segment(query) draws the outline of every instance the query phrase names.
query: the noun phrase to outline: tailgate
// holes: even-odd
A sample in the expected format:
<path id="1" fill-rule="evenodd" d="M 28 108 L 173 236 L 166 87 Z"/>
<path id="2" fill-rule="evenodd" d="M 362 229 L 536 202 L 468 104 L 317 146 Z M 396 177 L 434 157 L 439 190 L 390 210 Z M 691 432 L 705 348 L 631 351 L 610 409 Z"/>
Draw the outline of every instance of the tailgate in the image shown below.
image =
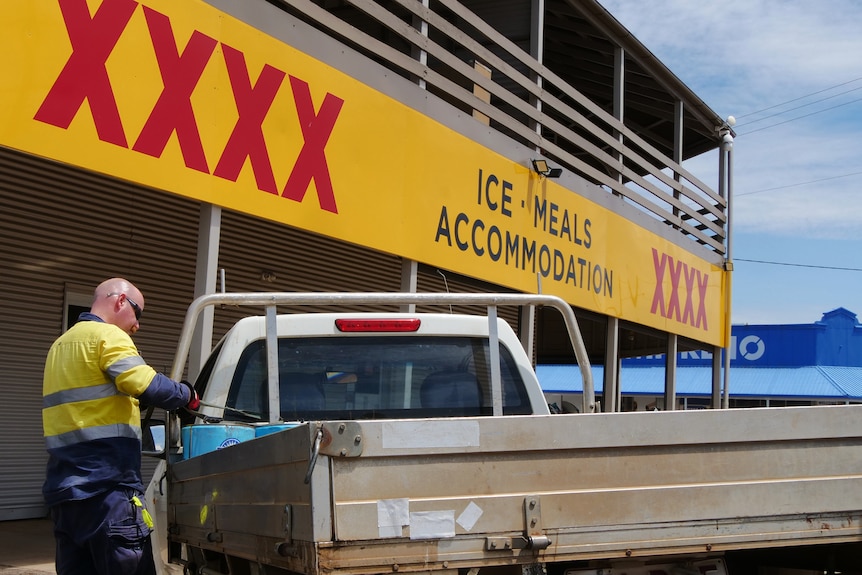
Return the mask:
<path id="1" fill-rule="evenodd" d="M 362 456 L 331 459 L 334 536 L 340 541 L 408 538 L 414 541 L 468 539 L 473 543 L 452 543 L 458 558 L 502 558 L 529 550 L 543 555 L 576 558 L 647 551 L 690 552 L 772 540 L 772 545 L 793 545 L 861 538 L 857 528 L 862 510 L 862 468 L 859 457 L 862 434 L 858 427 L 862 406 L 630 413 L 413 421 L 414 420 L 361 422 Z"/>
<path id="2" fill-rule="evenodd" d="M 173 539 L 284 567 L 300 573 L 371 573 L 427 570 L 596 558 L 706 552 L 739 547 L 798 545 L 859 540 L 862 519 L 861 406 L 598 414 L 311 423 L 174 465 Z M 316 461 L 312 452 L 321 425 L 321 441 Z"/>

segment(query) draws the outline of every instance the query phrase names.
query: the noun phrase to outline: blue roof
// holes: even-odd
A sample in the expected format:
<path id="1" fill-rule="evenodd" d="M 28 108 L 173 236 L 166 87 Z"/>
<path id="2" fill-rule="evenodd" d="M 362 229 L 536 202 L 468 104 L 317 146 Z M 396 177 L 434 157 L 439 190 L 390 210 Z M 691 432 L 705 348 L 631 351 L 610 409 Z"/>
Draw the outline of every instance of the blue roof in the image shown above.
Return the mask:
<path id="1" fill-rule="evenodd" d="M 862 396 L 862 368 L 846 367 L 825 366 L 819 368 L 826 375 L 849 396 L 857 398 Z"/>
<path id="2" fill-rule="evenodd" d="M 862 400 L 862 367 L 809 366 L 792 368 L 734 367 L 730 368 L 729 389 L 731 397 L 783 398 L 834 400 Z M 620 372 L 622 394 L 663 396 L 665 371 L 663 367 L 637 367 L 623 366 Z M 577 365 L 540 365 L 535 369 L 544 393 L 581 393 L 583 389 L 581 375 Z M 677 396 L 710 396 L 712 387 L 712 369 L 708 367 L 677 367 Z M 591 366 L 596 394 L 603 390 L 603 366 Z"/>

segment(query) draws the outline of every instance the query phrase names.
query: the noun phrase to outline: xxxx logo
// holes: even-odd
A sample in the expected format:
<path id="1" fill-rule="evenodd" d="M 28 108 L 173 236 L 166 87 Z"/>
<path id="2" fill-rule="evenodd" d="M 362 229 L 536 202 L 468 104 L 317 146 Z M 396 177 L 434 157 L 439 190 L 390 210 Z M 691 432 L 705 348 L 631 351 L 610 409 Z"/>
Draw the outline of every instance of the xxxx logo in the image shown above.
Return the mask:
<path id="1" fill-rule="evenodd" d="M 191 97 L 219 42 L 196 30 L 183 48 L 177 45 L 169 17 L 143 5 L 142 10 L 152 43 L 163 85 L 163 89 L 140 132 L 130 146 L 133 151 L 160 158 L 171 136 L 175 133 L 186 167 L 235 182 L 247 159 L 250 163 L 258 189 L 299 202 L 303 200 L 311 181 L 315 182 L 321 209 L 337 214 L 335 195 L 325 154 L 325 147 L 331 135 L 344 101 L 328 92 L 316 111 L 308 83 L 290 75 L 288 81 L 303 139 L 303 144 L 285 184 L 280 189 L 276 182 L 262 127 L 263 122 L 284 82 L 287 73 L 267 64 L 254 82 L 250 77 L 243 52 L 222 43 L 223 64 L 226 68 L 238 114 L 238 119 L 212 170 L 205 154 Z M 33 118 L 67 130 L 86 99 L 99 139 L 124 148 L 130 148 L 106 65 L 107 61 L 140 5 L 133 0 L 104 0 L 91 17 L 86 0 L 58 0 L 73 51 Z"/>
<path id="2" fill-rule="evenodd" d="M 674 260 L 674 258 L 653 248 L 652 252 L 656 283 L 650 312 L 681 323 L 708 331 L 706 307 L 707 286 L 709 276 L 683 262 Z M 670 280 L 670 292 L 666 298 L 664 291 L 664 282 L 666 273 Z"/>

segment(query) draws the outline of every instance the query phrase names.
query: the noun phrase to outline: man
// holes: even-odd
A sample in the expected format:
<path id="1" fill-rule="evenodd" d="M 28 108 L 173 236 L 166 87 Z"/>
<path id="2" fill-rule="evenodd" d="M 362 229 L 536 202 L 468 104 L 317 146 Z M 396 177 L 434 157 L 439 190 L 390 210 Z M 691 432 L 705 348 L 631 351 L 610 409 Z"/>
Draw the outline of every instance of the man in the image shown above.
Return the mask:
<path id="1" fill-rule="evenodd" d="M 54 342 L 47 355 L 43 384 L 43 426 L 49 457 L 43 492 L 52 516 L 56 541 L 56 567 L 58 575 L 99 575 L 155 574 L 150 539 L 152 521 L 145 507 L 141 474 L 141 435 L 139 402 L 171 410 L 186 406 L 194 411 L 200 403 L 190 383 L 174 381 L 145 364 L 130 336 L 138 331 L 145 302 L 143 295 L 133 284 L 122 278 L 113 278 L 105 281 L 96 288 L 90 312 L 81 314 L 77 323 Z"/>

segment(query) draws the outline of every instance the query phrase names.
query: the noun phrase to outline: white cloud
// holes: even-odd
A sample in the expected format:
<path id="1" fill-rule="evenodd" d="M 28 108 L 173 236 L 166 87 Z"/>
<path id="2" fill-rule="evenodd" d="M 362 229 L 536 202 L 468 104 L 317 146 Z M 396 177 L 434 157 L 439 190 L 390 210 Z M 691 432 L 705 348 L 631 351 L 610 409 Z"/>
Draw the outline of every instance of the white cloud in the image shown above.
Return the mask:
<path id="1" fill-rule="evenodd" d="M 833 177 L 862 171 L 862 70 L 858 54 L 862 53 L 862 36 L 857 29 L 862 17 L 862 4 L 853 0 L 831 0 L 827 6 L 800 0 L 729 0 L 720 3 L 689 0 L 601 0 L 604 6 L 684 82 L 721 116 L 736 115 L 738 136 L 734 146 L 734 191 L 739 195 L 734 208 L 736 231 L 758 231 L 785 235 L 803 233 L 822 238 L 862 237 L 857 219 L 862 210 L 862 176 Z M 685 165 L 708 182 L 716 181 L 717 161 L 713 153 Z M 756 114 L 750 114 L 790 100 L 796 101 Z M 851 83 L 808 97 L 803 97 L 846 82 Z M 780 186 L 782 190 L 760 191 Z"/>
<path id="2" fill-rule="evenodd" d="M 719 115 L 738 117 L 734 147 L 733 255 L 738 264 L 734 273 L 733 321 L 752 323 L 813 323 L 824 312 L 840 306 L 862 314 L 859 298 L 862 260 L 862 92 L 862 33 L 862 3 L 857 0 L 833 0 L 817 3 L 806 0 L 726 0 L 718 3 L 699 0 L 599 0 L 623 25 Z M 686 167 L 714 187 L 717 180 L 717 152 L 686 161 Z M 825 269 L 823 265 L 844 269 Z"/>
<path id="3" fill-rule="evenodd" d="M 814 3 L 807 0 L 728 0 L 718 3 L 693 0 L 649 0 L 634 2 L 627 0 L 599 0 L 607 9 L 678 76 L 698 92 L 708 86 L 729 97 L 733 94 L 732 86 L 742 86 L 753 98 L 789 87 L 805 87 L 799 95 L 851 78 L 846 75 L 854 69 L 860 72 L 857 55 L 862 51 L 862 36 L 858 31 L 858 24 L 862 19 L 862 4 L 853 0 L 831 0 L 827 3 Z M 785 92 L 779 101 L 788 99 Z"/>
<path id="4" fill-rule="evenodd" d="M 859 143 L 859 135 L 826 126 L 806 126 L 807 122 L 791 124 L 774 129 L 772 133 L 754 134 L 737 138 L 734 153 L 734 218 L 737 231 L 755 231 L 786 235 L 806 234 L 817 238 L 862 238 L 859 219 L 862 209 L 862 149 Z"/>

